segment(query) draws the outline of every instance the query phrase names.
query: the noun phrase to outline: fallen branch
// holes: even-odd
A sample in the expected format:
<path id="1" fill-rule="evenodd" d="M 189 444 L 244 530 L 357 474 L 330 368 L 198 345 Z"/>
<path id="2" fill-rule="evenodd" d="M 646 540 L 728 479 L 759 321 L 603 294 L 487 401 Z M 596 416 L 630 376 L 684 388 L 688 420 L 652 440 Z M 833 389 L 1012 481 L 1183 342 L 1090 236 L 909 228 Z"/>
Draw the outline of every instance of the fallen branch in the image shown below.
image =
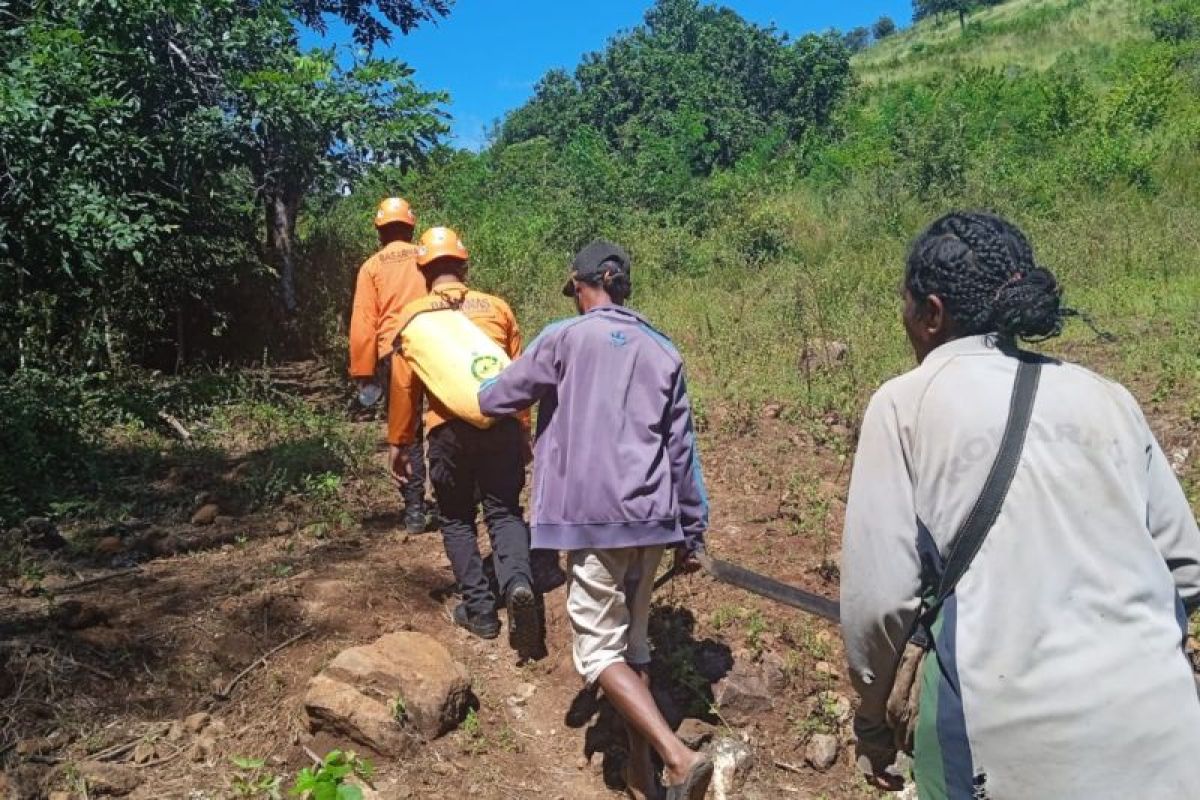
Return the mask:
<path id="1" fill-rule="evenodd" d="M 54 594 L 61 594 L 68 593 L 109 580 L 134 574 L 141 573 L 140 567 L 134 567 L 74 582 L 54 590 Z"/>
<path id="2" fill-rule="evenodd" d="M 124 743 L 107 748 L 88 755 L 88 759 L 92 760 L 103 761 L 115 758 L 133 749 L 141 742 L 148 739 L 160 737 L 166 734 L 169 729 L 169 726 L 162 726 L 155 731 L 153 730 Z"/>
<path id="3" fill-rule="evenodd" d="M 773 762 L 774 766 L 785 771 L 797 774 L 805 774 L 805 771 L 801 768 L 782 761 L 776 760 Z"/>
<path id="4" fill-rule="evenodd" d="M 141 769 L 156 767 L 169 762 L 180 756 L 184 751 L 181 749 L 177 749 L 174 753 L 164 757 L 137 765 L 136 766 Z"/>
<path id="5" fill-rule="evenodd" d="M 76 667 L 84 670 L 104 679 L 111 681 L 115 681 L 116 677 L 110 673 L 98 668 L 76 660 L 67 656 L 60 656 L 67 662 Z"/>
<path id="6" fill-rule="evenodd" d="M 187 429 L 179 420 L 169 413 L 160 410 L 157 416 L 172 429 L 180 439 L 186 442 L 192 438 L 192 434 Z"/>
<path id="7" fill-rule="evenodd" d="M 257 667 L 265 665 L 268 659 L 275 654 L 310 634 L 312 630 L 306 629 L 266 652 L 239 673 L 221 690 L 214 693 L 218 699 L 228 699 L 232 691 L 241 680 Z"/>
<path id="8" fill-rule="evenodd" d="M 323 763 L 322 759 L 313 751 L 305 745 L 301 745 L 303 752 L 313 761 L 315 766 L 321 766 Z"/>

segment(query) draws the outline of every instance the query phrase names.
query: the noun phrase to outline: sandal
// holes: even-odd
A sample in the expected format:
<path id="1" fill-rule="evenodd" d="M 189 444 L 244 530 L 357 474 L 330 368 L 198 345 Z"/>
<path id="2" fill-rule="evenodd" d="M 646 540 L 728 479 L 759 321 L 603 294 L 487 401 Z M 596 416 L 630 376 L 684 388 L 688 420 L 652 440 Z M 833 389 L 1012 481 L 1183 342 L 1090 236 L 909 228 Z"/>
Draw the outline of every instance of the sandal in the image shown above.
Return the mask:
<path id="1" fill-rule="evenodd" d="M 708 757 L 704 757 L 692 767 L 687 777 L 682 783 L 666 787 L 666 800 L 703 800 L 713 775 L 713 763 Z"/>
<path id="2" fill-rule="evenodd" d="M 656 785 L 651 786 L 651 793 L 648 794 L 634 787 L 634 782 L 632 779 L 632 772 L 630 763 L 626 762 L 622 769 L 622 776 L 625 783 L 625 793 L 633 800 L 661 800 L 662 794 Z"/>

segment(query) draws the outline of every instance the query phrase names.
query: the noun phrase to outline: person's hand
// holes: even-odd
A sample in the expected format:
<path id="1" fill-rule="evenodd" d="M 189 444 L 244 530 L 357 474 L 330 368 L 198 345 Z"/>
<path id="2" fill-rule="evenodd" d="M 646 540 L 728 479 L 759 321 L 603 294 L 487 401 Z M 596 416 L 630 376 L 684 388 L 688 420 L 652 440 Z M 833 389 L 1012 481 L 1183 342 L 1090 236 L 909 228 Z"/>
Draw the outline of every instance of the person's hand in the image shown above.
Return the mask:
<path id="1" fill-rule="evenodd" d="M 701 569 L 701 565 L 694 552 L 690 550 L 686 544 L 682 544 L 675 547 L 674 552 L 674 561 L 672 569 L 677 574 L 686 574 L 693 573 Z"/>
<path id="2" fill-rule="evenodd" d="M 406 486 L 412 474 L 412 466 L 409 456 L 408 448 L 395 445 L 389 445 L 388 454 L 388 470 L 389 476 L 395 485 L 399 488 Z"/>
<path id="3" fill-rule="evenodd" d="M 898 792 L 904 788 L 904 778 L 896 771 L 895 764 L 897 753 L 892 732 L 889 728 L 866 724 L 862 719 L 856 719 L 854 723 L 856 764 L 868 784 L 877 789 L 889 792 Z"/>

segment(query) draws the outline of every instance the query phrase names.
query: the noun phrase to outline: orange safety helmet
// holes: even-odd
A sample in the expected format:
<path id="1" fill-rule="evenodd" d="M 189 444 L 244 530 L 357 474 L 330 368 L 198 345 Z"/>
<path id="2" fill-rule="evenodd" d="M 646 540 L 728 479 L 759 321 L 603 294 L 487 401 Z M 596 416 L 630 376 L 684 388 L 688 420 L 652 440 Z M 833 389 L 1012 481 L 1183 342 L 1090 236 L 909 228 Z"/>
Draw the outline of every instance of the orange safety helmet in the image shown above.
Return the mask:
<path id="1" fill-rule="evenodd" d="M 435 227 L 426 231 L 420 238 L 420 248 L 417 255 L 417 263 L 418 267 L 424 267 L 439 258 L 446 257 L 464 261 L 469 257 L 467 249 L 455 231 L 447 227 Z"/>
<path id="2" fill-rule="evenodd" d="M 380 202 L 374 221 L 375 227 L 380 228 L 391 223 L 403 223 L 414 227 L 417 221 L 408 201 L 399 197 L 387 197 Z"/>

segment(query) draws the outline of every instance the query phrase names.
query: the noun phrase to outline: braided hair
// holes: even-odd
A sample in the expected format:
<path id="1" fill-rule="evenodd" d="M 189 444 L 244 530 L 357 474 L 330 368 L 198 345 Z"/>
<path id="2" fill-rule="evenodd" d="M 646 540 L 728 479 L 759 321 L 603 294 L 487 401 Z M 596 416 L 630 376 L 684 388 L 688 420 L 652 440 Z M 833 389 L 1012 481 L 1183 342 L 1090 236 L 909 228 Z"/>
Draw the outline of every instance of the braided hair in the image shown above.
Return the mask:
<path id="1" fill-rule="evenodd" d="M 1076 312 L 1061 305 L 1061 290 L 1053 274 L 1036 263 L 1030 242 L 1015 225 L 994 214 L 979 212 L 952 212 L 936 220 L 913 243 L 906 262 L 905 287 L 916 302 L 923 303 L 933 294 L 941 299 L 958 335 L 964 336 L 995 333 L 1003 340 L 1043 341 L 1059 334 L 1067 317 L 1075 316 Z"/>

